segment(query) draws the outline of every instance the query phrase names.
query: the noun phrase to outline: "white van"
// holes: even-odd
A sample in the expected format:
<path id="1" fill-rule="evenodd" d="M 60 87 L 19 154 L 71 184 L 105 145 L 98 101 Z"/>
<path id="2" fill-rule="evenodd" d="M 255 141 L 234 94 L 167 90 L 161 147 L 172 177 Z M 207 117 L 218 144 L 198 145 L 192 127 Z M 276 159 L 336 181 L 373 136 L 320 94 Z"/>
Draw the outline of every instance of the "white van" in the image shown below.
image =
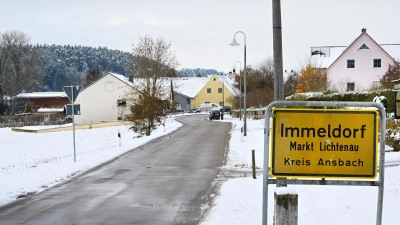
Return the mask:
<path id="1" fill-rule="evenodd" d="M 214 109 L 219 109 L 219 110 L 223 108 L 223 107 L 218 104 L 214 103 L 203 103 L 205 104 L 200 104 L 200 111 L 202 112 L 206 112 L 210 111 Z"/>

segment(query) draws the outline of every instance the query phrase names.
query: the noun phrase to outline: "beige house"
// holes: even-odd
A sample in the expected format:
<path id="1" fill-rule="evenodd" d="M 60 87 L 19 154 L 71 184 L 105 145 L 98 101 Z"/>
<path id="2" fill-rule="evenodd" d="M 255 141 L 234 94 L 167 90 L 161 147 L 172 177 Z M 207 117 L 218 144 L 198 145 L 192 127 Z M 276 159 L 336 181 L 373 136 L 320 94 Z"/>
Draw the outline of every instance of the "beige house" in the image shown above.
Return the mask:
<path id="1" fill-rule="evenodd" d="M 173 78 L 174 87 L 174 91 L 175 101 L 181 104 L 183 110 L 188 111 L 192 108 L 199 108 L 201 104 L 208 103 L 214 103 L 218 104 L 222 106 L 227 106 L 232 107 L 230 100 L 234 98 L 240 98 L 240 91 L 235 88 L 235 81 L 227 76 L 219 75 L 211 75 L 213 76 L 201 77 L 195 77 Z"/>
<path id="2" fill-rule="evenodd" d="M 207 103 L 216 103 L 222 106 L 228 106 L 233 107 L 229 100 L 235 97 L 240 97 L 240 91 L 234 88 L 234 84 L 232 80 L 231 80 L 226 76 L 212 75 L 209 79 L 205 85 L 199 92 L 192 101 L 192 105 L 196 107 L 200 107 L 200 104 Z"/>
<path id="3" fill-rule="evenodd" d="M 76 100 L 75 104 L 80 104 L 81 115 L 74 115 L 76 125 L 77 124 L 88 124 L 106 121 L 115 121 L 122 120 L 126 114 L 130 114 L 129 108 L 127 106 L 127 100 L 125 96 L 130 92 L 133 84 L 127 78 L 122 75 L 112 73 L 108 73 L 88 86 L 81 90 Z"/>

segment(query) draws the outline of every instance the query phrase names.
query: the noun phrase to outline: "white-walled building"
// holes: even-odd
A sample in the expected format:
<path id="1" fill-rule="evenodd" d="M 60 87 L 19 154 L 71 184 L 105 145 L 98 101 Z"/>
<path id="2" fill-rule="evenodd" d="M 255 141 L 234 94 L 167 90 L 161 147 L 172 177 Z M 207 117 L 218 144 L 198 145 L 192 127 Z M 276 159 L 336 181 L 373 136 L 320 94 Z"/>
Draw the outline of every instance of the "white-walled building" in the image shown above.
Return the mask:
<path id="1" fill-rule="evenodd" d="M 396 61 L 400 59 L 400 44 L 378 44 L 372 37 L 367 34 L 367 30 L 363 28 L 360 35 L 347 47 L 341 46 L 332 46 L 312 47 L 311 52 L 312 58 L 318 61 L 319 67 L 326 69 L 329 84 L 328 88 L 340 91 L 353 91 L 366 90 L 380 85 L 379 81 L 388 69 L 389 65 L 393 65 Z"/>
<path id="2" fill-rule="evenodd" d="M 125 76 L 113 73 L 108 73 L 88 86 L 81 90 L 74 104 L 80 104 L 81 115 L 75 115 L 74 117 L 76 125 L 85 124 L 96 123 L 104 121 L 114 121 L 121 120 L 126 114 L 130 114 L 129 107 L 127 107 L 127 102 L 126 95 L 131 92 L 132 84 Z"/>

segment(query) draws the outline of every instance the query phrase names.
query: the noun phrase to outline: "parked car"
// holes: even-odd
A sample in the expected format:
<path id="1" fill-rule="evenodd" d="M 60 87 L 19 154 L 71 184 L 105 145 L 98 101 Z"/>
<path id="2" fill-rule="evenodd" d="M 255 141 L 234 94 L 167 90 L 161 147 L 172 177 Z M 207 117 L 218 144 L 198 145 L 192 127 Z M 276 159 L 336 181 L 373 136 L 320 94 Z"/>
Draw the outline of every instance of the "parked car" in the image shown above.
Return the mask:
<path id="1" fill-rule="evenodd" d="M 200 109 L 198 108 L 192 108 L 191 111 L 191 113 L 199 113 L 200 111 Z"/>
<path id="2" fill-rule="evenodd" d="M 219 120 L 221 115 L 221 111 L 219 109 L 215 109 L 209 112 L 209 119 L 211 120 L 215 119 L 213 120 Z"/>

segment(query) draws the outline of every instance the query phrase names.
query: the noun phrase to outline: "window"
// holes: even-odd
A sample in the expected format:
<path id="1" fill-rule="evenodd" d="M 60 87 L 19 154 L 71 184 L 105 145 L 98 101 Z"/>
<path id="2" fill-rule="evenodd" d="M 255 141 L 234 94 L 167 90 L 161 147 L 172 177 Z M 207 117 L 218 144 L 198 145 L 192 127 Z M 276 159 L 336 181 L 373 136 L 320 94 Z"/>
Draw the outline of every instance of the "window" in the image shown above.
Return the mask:
<path id="1" fill-rule="evenodd" d="M 373 59 L 373 68 L 381 68 L 381 59 Z"/>
<path id="2" fill-rule="evenodd" d="M 205 104 L 210 104 L 210 102 L 205 102 Z"/>
<path id="3" fill-rule="evenodd" d="M 207 93 L 211 93 L 211 88 L 207 88 Z"/>
<path id="4" fill-rule="evenodd" d="M 105 87 L 106 91 L 113 91 L 113 82 L 106 82 Z"/>
<path id="5" fill-rule="evenodd" d="M 126 99 L 121 99 L 117 101 L 118 104 L 116 105 L 121 106 L 126 106 Z"/>
<path id="6" fill-rule="evenodd" d="M 373 81 L 372 86 L 372 88 L 377 88 L 381 87 L 381 82 L 379 81 Z"/>
<path id="7" fill-rule="evenodd" d="M 347 62 L 347 68 L 355 68 L 355 60 L 353 59 L 348 59 Z"/>
<path id="8" fill-rule="evenodd" d="M 361 50 L 368 50 L 369 48 L 364 42 L 363 45 L 358 49 Z"/>
<path id="9" fill-rule="evenodd" d="M 354 91 L 355 89 L 355 83 L 354 82 L 352 83 L 347 83 L 347 91 Z"/>
<path id="10" fill-rule="evenodd" d="M 222 93 L 222 88 L 218 88 L 218 93 Z"/>

